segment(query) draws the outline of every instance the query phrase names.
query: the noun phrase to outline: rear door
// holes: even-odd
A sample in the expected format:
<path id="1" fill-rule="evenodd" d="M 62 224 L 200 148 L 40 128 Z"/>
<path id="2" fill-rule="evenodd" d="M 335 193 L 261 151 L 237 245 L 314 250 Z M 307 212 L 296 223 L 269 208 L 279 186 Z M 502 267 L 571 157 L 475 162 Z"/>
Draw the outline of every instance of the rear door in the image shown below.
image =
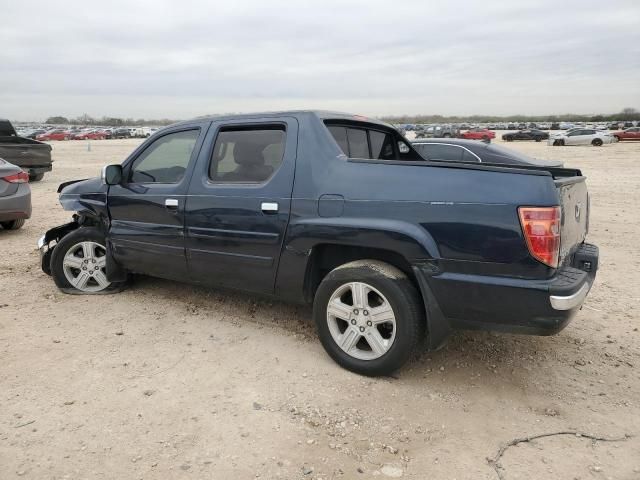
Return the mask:
<path id="1" fill-rule="evenodd" d="M 296 159 L 298 124 L 296 119 L 291 117 L 270 117 L 230 122 L 213 122 L 205 143 L 211 147 L 202 151 L 190 183 L 186 209 L 186 238 L 187 258 L 191 279 L 203 284 L 218 285 L 265 293 L 273 292 L 280 254 L 289 219 Z"/>
<path id="2" fill-rule="evenodd" d="M 185 250 L 184 223 L 185 201 L 189 178 L 208 126 L 208 122 L 183 125 L 167 130 L 142 146 L 124 165 L 122 184 L 109 187 L 108 201 L 111 223 L 108 239 L 116 260 L 133 272 L 184 281 L 188 279 Z"/>
<path id="3" fill-rule="evenodd" d="M 585 130 L 579 129 L 581 130 L 575 130 L 568 133 L 565 142 L 566 145 L 579 145 L 584 144 L 585 140 Z"/>

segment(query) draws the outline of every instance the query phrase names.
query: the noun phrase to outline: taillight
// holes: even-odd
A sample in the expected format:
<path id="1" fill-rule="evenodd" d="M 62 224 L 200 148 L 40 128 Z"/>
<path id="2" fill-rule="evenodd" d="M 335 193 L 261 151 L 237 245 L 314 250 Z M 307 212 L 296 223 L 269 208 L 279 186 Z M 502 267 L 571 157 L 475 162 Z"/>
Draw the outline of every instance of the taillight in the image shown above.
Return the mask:
<path id="1" fill-rule="evenodd" d="M 519 207 L 518 211 L 522 228 L 530 254 L 539 261 L 553 268 L 557 268 L 559 259 L 561 218 L 561 211 L 559 206 L 553 207 Z"/>
<path id="2" fill-rule="evenodd" d="M 23 172 L 19 172 L 19 173 L 3 177 L 0 177 L 1 179 L 6 181 L 10 183 L 27 183 L 29 180 L 29 176 L 27 173 Z"/>

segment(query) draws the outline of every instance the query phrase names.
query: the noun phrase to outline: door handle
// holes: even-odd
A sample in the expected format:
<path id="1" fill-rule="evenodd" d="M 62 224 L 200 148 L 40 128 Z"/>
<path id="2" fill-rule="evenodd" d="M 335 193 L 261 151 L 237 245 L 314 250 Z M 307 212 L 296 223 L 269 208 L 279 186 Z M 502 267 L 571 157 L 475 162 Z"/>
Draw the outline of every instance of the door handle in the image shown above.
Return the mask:
<path id="1" fill-rule="evenodd" d="M 177 210 L 179 203 L 177 199 L 174 199 L 169 198 L 165 199 L 165 207 L 170 210 Z"/>
<path id="2" fill-rule="evenodd" d="M 263 213 L 270 214 L 277 213 L 279 208 L 279 207 L 278 203 L 274 202 L 262 202 L 261 205 L 261 209 Z"/>

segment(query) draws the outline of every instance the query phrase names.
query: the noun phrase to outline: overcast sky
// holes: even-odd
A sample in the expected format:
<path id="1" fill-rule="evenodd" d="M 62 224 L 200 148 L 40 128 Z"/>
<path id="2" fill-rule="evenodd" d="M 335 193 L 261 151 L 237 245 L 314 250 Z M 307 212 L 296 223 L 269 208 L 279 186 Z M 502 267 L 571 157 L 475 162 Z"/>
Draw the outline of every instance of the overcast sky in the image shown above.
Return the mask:
<path id="1" fill-rule="evenodd" d="M 41 120 L 51 115 L 77 116 L 81 114 L 155 118 L 186 118 L 204 114 L 303 108 L 333 109 L 369 115 L 407 114 L 491 114 L 602 113 L 619 111 L 626 106 L 640 108 L 640 0 L 430 1 L 284 1 L 154 1 L 63 2 L 19 0 L 3 2 L 0 12 L 0 116 L 18 120 Z"/>

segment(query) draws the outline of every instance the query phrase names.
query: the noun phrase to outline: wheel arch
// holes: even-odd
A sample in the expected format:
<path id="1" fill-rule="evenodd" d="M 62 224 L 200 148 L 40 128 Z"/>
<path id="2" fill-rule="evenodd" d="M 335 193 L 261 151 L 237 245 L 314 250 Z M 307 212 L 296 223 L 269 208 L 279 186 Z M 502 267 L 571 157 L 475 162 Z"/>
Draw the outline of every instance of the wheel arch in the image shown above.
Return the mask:
<path id="1" fill-rule="evenodd" d="M 396 267 L 405 274 L 418 290 L 420 289 L 417 279 L 409 261 L 400 253 L 388 249 L 369 246 L 365 247 L 335 243 L 319 243 L 312 248 L 308 257 L 303 286 L 304 297 L 308 301 L 312 301 L 319 285 L 326 275 L 334 269 L 347 263 L 358 260 L 377 260 Z"/>
<path id="2" fill-rule="evenodd" d="M 339 217 L 306 219 L 289 225 L 280 266 L 287 266 L 286 270 L 279 268 L 276 291 L 298 291 L 306 302 L 312 301 L 317 283 L 317 269 L 324 270 L 330 267 L 334 268 L 349 261 L 371 258 L 390 263 L 412 277 L 412 265 L 417 262 L 434 259 L 440 257 L 436 242 L 427 230 L 417 225 L 400 220 Z M 300 291 L 300 282 L 304 278 L 302 291 Z"/>

